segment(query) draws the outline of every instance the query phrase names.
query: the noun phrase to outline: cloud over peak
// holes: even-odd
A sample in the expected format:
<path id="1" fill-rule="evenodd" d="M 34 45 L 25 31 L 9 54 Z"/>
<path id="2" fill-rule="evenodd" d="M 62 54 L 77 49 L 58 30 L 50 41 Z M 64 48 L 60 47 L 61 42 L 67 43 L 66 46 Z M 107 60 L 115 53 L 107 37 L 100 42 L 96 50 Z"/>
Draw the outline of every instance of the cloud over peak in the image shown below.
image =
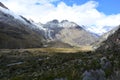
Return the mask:
<path id="1" fill-rule="evenodd" d="M 29 19 L 30 18 L 37 22 L 47 23 L 45 22 L 55 19 L 57 19 L 61 21 L 62 20 L 67 20 L 75 22 L 80 25 L 90 26 L 95 29 L 92 29 L 96 31 L 99 33 L 103 31 L 104 32 L 106 31 L 102 30 L 103 26 L 116 26 L 120 24 L 120 14 L 107 15 L 102 12 L 101 12 L 97 10 L 97 6 L 99 6 L 99 3 L 95 1 L 89 1 L 81 5 L 78 5 L 74 4 L 71 6 L 67 5 L 66 3 L 59 0 L 0 0 L 0 1 L 4 3 L 8 8 L 16 13 L 17 13 L 26 17 Z M 58 2 L 56 7 L 54 3 L 54 2 Z M 100 30 L 102 31 L 99 31 Z"/>

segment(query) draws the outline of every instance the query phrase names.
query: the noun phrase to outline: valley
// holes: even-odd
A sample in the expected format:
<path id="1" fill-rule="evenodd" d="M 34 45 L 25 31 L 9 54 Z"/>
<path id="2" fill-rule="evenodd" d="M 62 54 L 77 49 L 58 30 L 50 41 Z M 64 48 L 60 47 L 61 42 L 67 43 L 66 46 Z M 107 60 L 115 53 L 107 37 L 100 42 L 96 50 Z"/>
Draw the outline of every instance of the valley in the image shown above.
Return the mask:
<path id="1" fill-rule="evenodd" d="M 116 26 L 115 28 L 108 32 L 100 36 L 85 29 L 88 27 L 78 25 L 74 22 L 66 20 L 58 21 L 60 20 L 55 19 L 51 21 L 49 21 L 43 24 L 39 22 L 40 23 L 37 23 L 31 20 L 29 20 L 24 17 L 20 15 L 15 14 L 10 10 L 3 4 L 0 1 L 0 80 L 87 80 L 100 80 L 120 80 L 120 25 Z"/>
<path id="2" fill-rule="evenodd" d="M 12 50 L 15 51 L 13 50 L 18 50 L 20 52 L 25 51 L 29 51 L 34 53 L 36 50 L 36 52 L 40 52 L 43 53 L 41 52 L 45 53 L 43 52 L 48 53 L 59 53 L 57 52 L 62 53 L 69 53 L 82 52 L 86 52 L 93 51 L 92 47 L 90 46 L 82 46 L 84 47 L 72 48 L 51 48 L 53 47 L 49 48 L 36 48 L 22 49 L 0 49 L 0 51 L 4 51 L 2 52 L 7 51 L 8 51 L 8 52 Z"/>

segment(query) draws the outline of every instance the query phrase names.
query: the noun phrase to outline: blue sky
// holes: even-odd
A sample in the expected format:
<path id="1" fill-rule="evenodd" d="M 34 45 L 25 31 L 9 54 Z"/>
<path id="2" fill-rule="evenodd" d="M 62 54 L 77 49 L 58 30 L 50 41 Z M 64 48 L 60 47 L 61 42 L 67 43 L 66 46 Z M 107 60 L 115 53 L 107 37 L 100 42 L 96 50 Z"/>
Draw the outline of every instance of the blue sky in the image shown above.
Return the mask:
<path id="1" fill-rule="evenodd" d="M 116 14 L 120 13 L 120 0 L 95 0 L 99 2 L 99 5 L 97 9 L 102 12 L 103 12 L 108 15 L 115 14 Z"/>
<path id="2" fill-rule="evenodd" d="M 107 15 L 116 14 L 120 13 L 120 0 L 93 0 L 91 1 L 95 1 L 99 3 L 99 6 L 98 4 L 97 10 L 99 10 L 101 12 L 105 13 Z M 60 0 L 56 2 L 54 2 L 54 5 L 58 6 L 56 5 L 59 4 L 60 1 L 62 1 L 66 3 L 67 5 L 72 6 L 73 4 L 80 5 L 81 5 L 91 0 Z"/>
<path id="3" fill-rule="evenodd" d="M 120 0 L 0 0 L 0 2 L 4 3 L 7 7 L 15 13 L 19 15 L 21 15 L 27 18 L 27 19 L 31 19 L 35 21 L 36 22 L 47 23 L 45 22 L 50 21 L 54 19 L 58 19 L 59 21 L 63 20 L 67 20 L 72 21 L 80 25 L 89 26 L 88 29 L 90 31 L 97 32 L 95 33 L 101 34 L 106 32 L 106 29 L 103 28 L 106 26 L 108 26 L 109 30 L 113 28 L 116 26 L 120 25 L 120 9 L 119 4 L 120 6 Z"/>

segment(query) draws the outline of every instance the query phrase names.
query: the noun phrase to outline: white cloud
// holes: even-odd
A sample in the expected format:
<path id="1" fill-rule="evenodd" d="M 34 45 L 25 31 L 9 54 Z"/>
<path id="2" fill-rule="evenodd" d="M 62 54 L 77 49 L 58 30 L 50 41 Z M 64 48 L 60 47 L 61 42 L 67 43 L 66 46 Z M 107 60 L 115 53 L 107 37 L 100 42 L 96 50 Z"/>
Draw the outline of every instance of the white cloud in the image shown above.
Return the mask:
<path id="1" fill-rule="evenodd" d="M 28 19 L 30 18 L 37 22 L 41 22 L 44 23 L 51 20 L 56 19 L 61 20 L 59 21 L 67 19 L 68 20 L 73 21 L 80 25 L 83 25 L 92 26 L 93 29 L 89 29 L 94 32 L 101 33 L 106 31 L 104 29 L 103 31 L 103 26 L 116 26 L 120 24 L 120 14 L 106 15 L 104 13 L 100 12 L 96 9 L 99 4 L 98 2 L 93 1 L 89 1 L 84 4 L 80 5 L 77 5 L 73 4 L 73 6 L 69 6 L 67 5 L 63 2 L 59 2 L 57 6 L 53 5 L 52 2 L 59 1 L 61 0 L 0 0 L 2 2 L 10 9 L 18 14 L 22 15 L 28 18 Z M 36 5 L 36 3 L 39 3 L 39 5 Z M 95 25 L 95 27 L 93 26 L 91 25 Z"/>

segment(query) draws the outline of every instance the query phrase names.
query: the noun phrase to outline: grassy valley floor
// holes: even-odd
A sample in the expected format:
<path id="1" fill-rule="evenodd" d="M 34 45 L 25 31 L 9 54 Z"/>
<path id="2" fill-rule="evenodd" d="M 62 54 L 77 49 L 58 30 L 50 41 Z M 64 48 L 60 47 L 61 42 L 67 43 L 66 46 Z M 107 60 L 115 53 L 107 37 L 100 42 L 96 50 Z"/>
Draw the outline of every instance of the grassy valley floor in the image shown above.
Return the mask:
<path id="1" fill-rule="evenodd" d="M 100 64 L 99 62 L 101 58 L 111 56 L 109 59 L 109 61 L 111 61 L 113 65 L 112 64 L 112 69 L 108 70 L 110 71 L 105 71 L 107 79 L 110 75 L 112 75 L 113 71 L 114 68 L 119 69 L 120 63 L 120 58 L 119 60 L 120 55 L 117 52 L 113 54 L 111 51 L 108 52 L 104 54 L 103 53 L 99 53 L 91 52 L 90 49 L 87 51 L 79 51 L 81 50 L 77 48 L 73 49 L 68 48 L 64 49 L 60 48 L 38 48 L 34 49 L 1 49 L 0 52 L 0 80 L 82 80 L 82 75 L 85 70 L 89 68 L 90 69 L 97 68 Z"/>

